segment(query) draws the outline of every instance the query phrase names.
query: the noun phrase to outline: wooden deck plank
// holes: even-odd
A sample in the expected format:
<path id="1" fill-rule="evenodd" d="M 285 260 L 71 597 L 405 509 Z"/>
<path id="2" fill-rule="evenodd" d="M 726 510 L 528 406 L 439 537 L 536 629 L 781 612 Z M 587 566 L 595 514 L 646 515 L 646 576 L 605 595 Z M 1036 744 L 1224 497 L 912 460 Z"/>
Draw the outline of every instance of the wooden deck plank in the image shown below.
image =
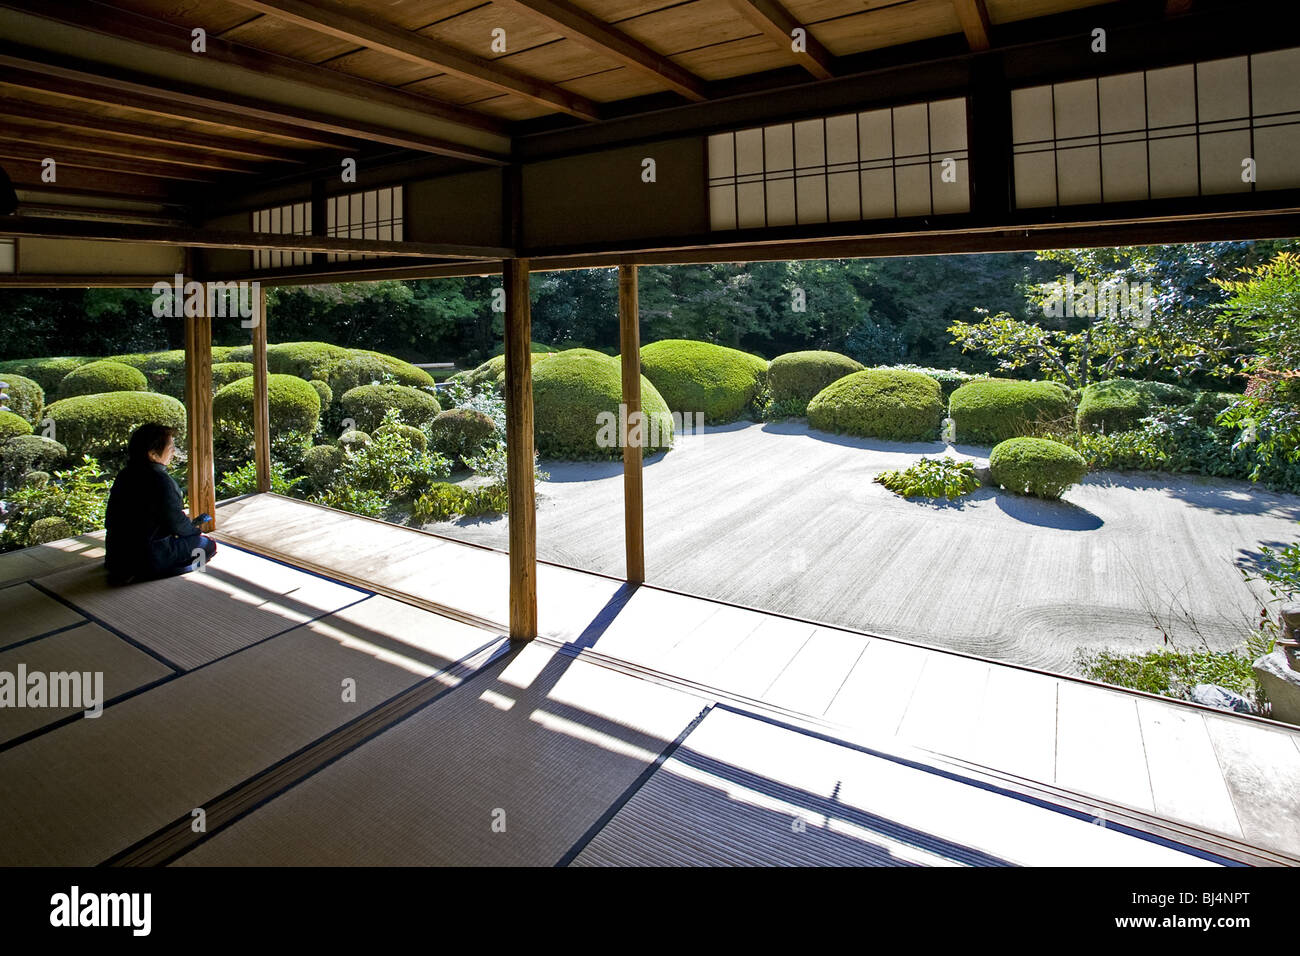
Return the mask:
<path id="1" fill-rule="evenodd" d="M 992 664 L 952 655 L 933 654 L 928 657 L 899 727 L 899 736 L 913 745 L 939 753 L 968 759 L 973 754 L 977 737 L 978 723 Z"/>
<path id="2" fill-rule="evenodd" d="M 1300 753 L 1294 745 L 1295 735 L 1288 732 L 1251 724 L 1231 718 L 1207 714 L 1204 719 L 1243 833 L 1247 841 L 1257 845 L 1275 847 L 1295 856 L 1300 856 L 1300 815 L 1297 811 L 1297 796 L 1300 792 Z"/>
<path id="3" fill-rule="evenodd" d="M 978 722 L 973 760 L 986 766 L 1035 780 L 1050 781 L 1055 777 L 1058 681 L 1048 676 L 1002 666 L 992 666 Z"/>
<path id="4" fill-rule="evenodd" d="M 754 630 L 738 647 L 721 662 L 710 678 L 710 682 L 720 688 L 749 698 L 761 698 L 808 641 L 816 629 L 815 625 L 771 616 Z"/>
<path id="5" fill-rule="evenodd" d="M 1184 820 L 1240 839 L 1243 835 L 1202 713 L 1155 700 L 1137 699 L 1137 707 L 1141 723 L 1156 812 Z"/>
<path id="6" fill-rule="evenodd" d="M 764 701 L 786 709 L 820 717 L 829 706 L 868 644 L 868 638 L 832 628 L 817 628 L 807 642 L 764 695 Z"/>
<path id="7" fill-rule="evenodd" d="M 664 659 L 662 666 L 665 671 L 696 682 L 706 683 L 718 665 L 767 619 L 760 612 L 724 605 L 688 640 L 681 640 Z"/>
<path id="8" fill-rule="evenodd" d="M 1130 695 L 1071 682 L 1062 682 L 1059 691 L 1056 784 L 1071 790 L 1089 794 L 1147 811 L 1154 809 L 1149 772 L 1135 698 Z"/>
<path id="9" fill-rule="evenodd" d="M 921 674 L 928 652 L 917 647 L 888 640 L 874 639 L 868 645 L 825 713 L 827 719 L 861 729 L 869 733 L 895 736 Z"/>
<path id="10" fill-rule="evenodd" d="M 631 597 L 614 622 L 600 637 L 593 647 L 596 651 L 650 667 L 656 667 L 682 641 L 699 630 L 716 612 L 720 604 L 653 588 L 642 587 Z"/>

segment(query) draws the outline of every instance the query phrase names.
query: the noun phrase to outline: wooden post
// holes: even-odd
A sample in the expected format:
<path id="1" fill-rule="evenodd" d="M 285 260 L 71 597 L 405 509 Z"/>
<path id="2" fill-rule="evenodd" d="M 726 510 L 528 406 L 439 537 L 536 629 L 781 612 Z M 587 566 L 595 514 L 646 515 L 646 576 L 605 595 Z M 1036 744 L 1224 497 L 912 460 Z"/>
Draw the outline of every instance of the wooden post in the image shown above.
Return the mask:
<path id="1" fill-rule="evenodd" d="M 185 317 L 186 398 L 188 443 L 188 494 L 191 517 L 207 512 L 214 516 L 214 520 L 202 526 L 202 530 L 209 531 L 215 529 L 215 479 L 214 474 L 211 345 L 211 320 L 207 315 Z"/>
<path id="2" fill-rule="evenodd" d="M 639 354 L 639 321 L 637 265 L 619 265 L 619 300 L 622 400 L 626 410 L 626 422 L 641 413 L 641 376 Z M 623 424 L 621 438 L 623 445 L 626 578 L 630 583 L 639 584 L 645 581 L 642 446 L 628 441 L 628 426 Z M 647 431 L 646 422 L 641 421 L 640 434 L 644 442 Z"/>
<path id="3" fill-rule="evenodd" d="M 505 259 L 504 263 L 505 317 L 505 371 L 507 474 L 509 500 L 510 638 L 517 641 L 529 641 L 537 636 L 536 517 L 535 509 L 533 409 L 528 259 Z"/>
<path id="4" fill-rule="evenodd" d="M 267 349 L 267 335 L 266 292 L 259 284 L 254 300 L 254 309 L 252 334 L 253 388 L 253 423 L 257 484 L 258 492 L 266 493 L 271 490 L 271 465 Z"/>

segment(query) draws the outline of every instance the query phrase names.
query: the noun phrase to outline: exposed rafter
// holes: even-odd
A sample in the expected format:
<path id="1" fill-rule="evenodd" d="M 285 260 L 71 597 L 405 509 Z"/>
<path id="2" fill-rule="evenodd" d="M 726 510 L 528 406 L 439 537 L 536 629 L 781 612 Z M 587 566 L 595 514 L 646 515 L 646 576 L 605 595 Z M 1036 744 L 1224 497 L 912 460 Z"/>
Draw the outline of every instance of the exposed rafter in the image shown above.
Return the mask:
<path id="1" fill-rule="evenodd" d="M 180 167 L 184 169 L 256 174 L 264 168 L 257 163 L 210 154 L 203 150 L 194 150 L 124 139 L 11 122 L 9 117 L 0 114 L 0 143 L 9 140 L 22 146 L 47 147 L 55 151 L 46 153 L 57 157 L 59 151 L 69 150 L 78 154 L 92 153 L 110 157 L 119 157 L 159 164 L 161 168 Z"/>
<path id="2" fill-rule="evenodd" d="M 988 50 L 991 44 L 990 37 L 991 28 L 985 0 L 952 0 L 954 8 L 966 37 L 971 51 L 981 51 Z"/>
<path id="3" fill-rule="evenodd" d="M 607 55 L 634 71 L 652 76 L 670 88 L 691 100 L 700 101 L 707 99 L 703 80 L 628 35 L 564 0 L 493 0 L 494 5 L 515 10 L 541 22 L 570 39 L 600 53 Z"/>
<path id="4" fill-rule="evenodd" d="M 830 79 L 835 75 L 833 55 L 817 41 L 808 28 L 797 21 L 778 0 L 729 0 L 732 4 L 750 23 L 785 49 L 811 74 L 819 79 Z M 801 52 L 794 49 L 794 32 L 797 28 L 804 31 L 804 48 Z"/>
<path id="5" fill-rule="evenodd" d="M 507 67 L 492 60 L 465 52 L 450 45 L 397 27 L 353 16 L 346 8 L 338 4 L 300 0 L 228 0 L 238 5 L 325 35 L 340 39 L 442 72 L 450 73 L 482 84 L 498 91 L 523 97 L 533 102 L 585 119 L 599 119 L 599 109 L 593 101 Z"/>

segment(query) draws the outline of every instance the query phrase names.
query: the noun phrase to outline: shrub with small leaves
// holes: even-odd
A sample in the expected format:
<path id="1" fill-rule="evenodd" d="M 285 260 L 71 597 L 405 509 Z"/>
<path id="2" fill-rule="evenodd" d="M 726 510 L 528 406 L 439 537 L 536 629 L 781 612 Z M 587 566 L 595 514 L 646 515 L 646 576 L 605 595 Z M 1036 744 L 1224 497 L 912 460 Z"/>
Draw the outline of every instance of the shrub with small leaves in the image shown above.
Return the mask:
<path id="1" fill-rule="evenodd" d="M 258 492 L 256 462 L 250 462 L 222 475 L 217 485 L 217 495 L 220 500 Z M 292 496 L 296 486 L 306 480 L 304 476 L 290 478 L 288 467 L 282 462 L 273 460 L 271 464 L 271 493 L 287 496 Z"/>
<path id="2" fill-rule="evenodd" d="M 51 471 L 67 458 L 67 449 L 61 444 L 41 435 L 19 435 L 0 442 L 0 486 L 11 486 L 19 483 L 24 474 L 33 471 Z"/>
<path id="3" fill-rule="evenodd" d="M 1083 457 L 1068 445 L 1048 439 L 1023 437 L 1004 441 L 994 447 L 990 454 L 990 469 L 993 480 L 1008 491 L 1051 499 L 1059 498 L 1067 489 L 1082 479 L 1088 473 L 1088 467 Z"/>
<path id="4" fill-rule="evenodd" d="M 431 485 L 428 490 L 417 498 L 413 505 L 413 517 L 421 524 L 437 521 L 448 521 L 463 517 L 475 517 L 486 514 L 502 514 L 507 512 L 509 496 L 507 488 L 494 484 L 484 485 L 473 488 L 465 488 L 452 483 L 438 482 Z"/>
<path id="5" fill-rule="evenodd" d="M 45 398 L 44 390 L 36 381 L 20 375 L 9 373 L 0 373 L 0 390 L 4 396 L 0 403 L 9 411 L 21 417 L 34 427 L 40 424 Z"/>
<path id="6" fill-rule="evenodd" d="M 39 519 L 33 523 L 27 537 L 28 543 L 33 546 L 63 539 L 74 535 L 72 527 L 66 519 L 56 516 L 52 516 Z"/>
<path id="7" fill-rule="evenodd" d="M 454 408 L 440 412 L 429 426 L 433 448 L 453 461 L 461 463 L 482 453 L 486 444 L 495 439 L 498 434 L 494 420 L 483 412 L 470 408 Z"/>
<path id="8" fill-rule="evenodd" d="M 336 445 L 322 445 L 308 449 L 303 459 L 303 470 L 311 486 L 318 491 L 322 491 L 332 486 L 342 465 L 345 453 L 343 447 Z"/>
<path id="9" fill-rule="evenodd" d="M 981 483 L 975 472 L 974 464 L 969 461 L 959 461 L 948 456 L 937 458 L 923 458 L 906 469 L 883 472 L 874 479 L 890 490 L 904 497 L 939 498 L 954 500 L 978 489 Z"/>
<path id="10" fill-rule="evenodd" d="M 103 528 L 109 488 L 98 464 L 86 455 L 77 467 L 55 473 L 52 480 L 42 485 L 26 485 L 10 496 L 4 527 L 0 534 L 0 550 L 25 547 L 35 543 L 30 539 L 33 526 L 43 518 L 62 518 L 71 530 L 64 537 L 96 530 Z"/>

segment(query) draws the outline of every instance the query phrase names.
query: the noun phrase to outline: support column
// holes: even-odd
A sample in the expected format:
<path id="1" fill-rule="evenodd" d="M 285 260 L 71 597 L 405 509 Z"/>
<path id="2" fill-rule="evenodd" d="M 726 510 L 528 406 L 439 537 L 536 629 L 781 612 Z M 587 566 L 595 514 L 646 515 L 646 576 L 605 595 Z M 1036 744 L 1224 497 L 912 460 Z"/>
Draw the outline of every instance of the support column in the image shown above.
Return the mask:
<path id="1" fill-rule="evenodd" d="M 186 398 L 188 455 L 188 495 L 191 517 L 206 513 L 216 516 L 214 474 L 211 348 L 211 321 L 207 315 L 185 317 Z M 200 530 L 210 531 L 215 528 L 215 520 L 206 524 Z"/>
<path id="2" fill-rule="evenodd" d="M 632 421 L 635 412 L 639 419 L 641 411 L 641 377 L 639 353 L 639 319 L 637 265 L 619 265 L 619 299 L 622 400 L 626 408 L 626 417 L 621 437 L 623 453 L 626 578 L 629 583 L 639 584 L 645 581 L 642 446 L 628 441 L 628 422 Z M 642 420 L 639 431 L 644 441 L 647 424 Z"/>
<path id="3" fill-rule="evenodd" d="M 505 259 L 503 272 L 505 296 L 505 372 L 507 471 L 509 499 L 510 638 L 517 641 L 529 641 L 537 636 L 537 596 L 535 482 L 534 477 L 534 431 L 531 365 L 531 326 L 529 296 L 529 271 L 527 259 Z"/>
<path id="4" fill-rule="evenodd" d="M 254 309 L 252 334 L 253 390 L 253 422 L 255 461 L 258 492 L 266 493 L 271 490 L 271 463 L 267 356 L 266 297 L 265 289 L 259 285 L 254 300 Z"/>

